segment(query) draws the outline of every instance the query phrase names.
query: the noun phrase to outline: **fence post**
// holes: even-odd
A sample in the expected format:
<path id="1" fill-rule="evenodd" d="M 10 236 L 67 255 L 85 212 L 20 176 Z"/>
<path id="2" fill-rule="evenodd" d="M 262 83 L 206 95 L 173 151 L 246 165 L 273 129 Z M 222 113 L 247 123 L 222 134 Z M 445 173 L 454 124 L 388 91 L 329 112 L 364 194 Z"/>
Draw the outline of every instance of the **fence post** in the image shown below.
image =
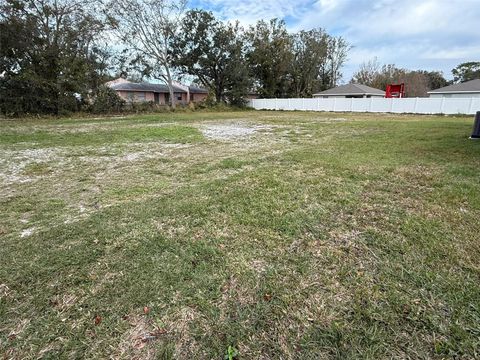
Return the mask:
<path id="1" fill-rule="evenodd" d="M 336 110 L 336 97 L 334 97 L 333 100 L 334 100 L 333 103 L 333 112 L 337 111 Z"/>
<path id="2" fill-rule="evenodd" d="M 442 114 L 444 113 L 444 109 L 445 97 L 442 97 L 442 99 L 440 109 L 440 113 Z"/>
<path id="3" fill-rule="evenodd" d="M 317 98 L 317 111 L 320 111 L 320 98 Z"/>
<path id="4" fill-rule="evenodd" d="M 350 111 L 353 112 L 353 98 L 351 98 L 350 107 Z"/>
<path id="5" fill-rule="evenodd" d="M 416 115 L 417 111 L 418 97 L 415 98 L 413 113 L 415 113 Z"/>
<path id="6" fill-rule="evenodd" d="M 372 112 L 372 103 L 373 97 L 370 97 L 369 105 L 368 110 L 368 112 Z"/>
<path id="7" fill-rule="evenodd" d="M 394 98 L 390 98 L 390 113 L 393 113 L 393 102 Z"/>

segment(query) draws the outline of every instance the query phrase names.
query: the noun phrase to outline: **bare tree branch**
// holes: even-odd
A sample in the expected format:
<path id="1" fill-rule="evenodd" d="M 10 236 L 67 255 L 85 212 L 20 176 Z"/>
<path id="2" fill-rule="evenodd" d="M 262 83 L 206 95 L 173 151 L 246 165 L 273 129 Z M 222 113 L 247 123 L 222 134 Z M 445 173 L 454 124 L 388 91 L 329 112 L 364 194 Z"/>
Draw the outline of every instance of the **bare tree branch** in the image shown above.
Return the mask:
<path id="1" fill-rule="evenodd" d="M 180 20 L 185 10 L 186 4 L 186 0 L 115 0 L 110 3 L 110 11 L 112 16 L 116 21 L 115 32 L 119 39 L 128 47 L 135 52 L 146 63 L 150 64 L 153 69 L 153 73 L 157 79 L 165 81 L 169 89 L 171 106 L 175 106 L 174 90 L 173 86 L 171 49 L 173 38 L 177 32 Z"/>

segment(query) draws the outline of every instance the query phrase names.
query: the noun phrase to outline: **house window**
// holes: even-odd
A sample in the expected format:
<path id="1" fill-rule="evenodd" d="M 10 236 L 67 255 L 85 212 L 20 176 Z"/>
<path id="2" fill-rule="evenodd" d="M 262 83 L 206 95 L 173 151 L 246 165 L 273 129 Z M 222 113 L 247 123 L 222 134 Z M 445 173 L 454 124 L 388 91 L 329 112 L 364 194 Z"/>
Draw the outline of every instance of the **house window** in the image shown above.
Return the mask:
<path id="1" fill-rule="evenodd" d="M 133 102 L 135 97 L 135 93 L 130 91 L 129 90 L 126 94 L 127 99 L 129 102 Z"/>
<path id="2" fill-rule="evenodd" d="M 137 100 L 140 101 L 145 101 L 146 99 L 146 93 L 144 92 L 137 92 Z"/>
<path id="3" fill-rule="evenodd" d="M 182 99 L 182 94 L 177 93 L 176 95 L 176 99 L 179 101 L 183 100 Z"/>

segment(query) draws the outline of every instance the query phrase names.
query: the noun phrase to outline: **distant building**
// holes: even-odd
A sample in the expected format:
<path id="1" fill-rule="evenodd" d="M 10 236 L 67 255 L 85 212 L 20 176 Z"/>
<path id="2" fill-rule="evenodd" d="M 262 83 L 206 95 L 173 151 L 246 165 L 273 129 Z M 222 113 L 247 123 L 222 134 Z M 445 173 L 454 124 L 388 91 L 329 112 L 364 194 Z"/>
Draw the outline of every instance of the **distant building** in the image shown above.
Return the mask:
<path id="1" fill-rule="evenodd" d="M 360 84 L 346 84 L 314 94 L 313 95 L 314 98 L 369 98 L 376 97 L 381 98 L 385 97 L 385 92 L 381 90 L 364 85 Z"/>
<path id="2" fill-rule="evenodd" d="M 474 97 L 476 98 L 480 97 L 480 79 L 476 79 L 469 81 L 444 87 L 428 92 L 429 96 L 432 98 L 437 98 L 441 97 L 448 98 L 470 98 Z"/>
<path id="3" fill-rule="evenodd" d="M 153 102 L 160 105 L 167 105 L 169 102 L 170 93 L 169 92 L 168 86 L 162 84 L 140 83 L 131 82 L 121 78 L 105 83 L 106 85 L 116 91 L 119 96 L 128 102 Z M 173 86 L 174 90 L 175 102 L 178 104 L 187 104 L 190 102 L 195 102 L 193 103 L 204 101 L 208 95 L 208 90 L 192 86 L 186 86 L 179 84 Z"/>

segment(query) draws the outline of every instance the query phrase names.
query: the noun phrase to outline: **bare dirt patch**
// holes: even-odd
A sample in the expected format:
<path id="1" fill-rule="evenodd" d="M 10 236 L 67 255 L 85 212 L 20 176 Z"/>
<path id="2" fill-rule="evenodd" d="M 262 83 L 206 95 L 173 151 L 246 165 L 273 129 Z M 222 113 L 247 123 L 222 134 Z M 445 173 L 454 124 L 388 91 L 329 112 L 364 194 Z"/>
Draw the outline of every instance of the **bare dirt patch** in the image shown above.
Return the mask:
<path id="1" fill-rule="evenodd" d="M 220 140 L 229 140 L 241 137 L 247 137 L 251 136 L 260 131 L 265 130 L 269 130 L 273 127 L 265 125 L 248 125 L 240 123 L 233 123 L 229 124 L 213 124 L 201 126 L 200 129 L 205 137 L 209 139 Z"/>
<path id="2" fill-rule="evenodd" d="M 151 320 L 144 316 L 132 315 L 134 316 L 127 316 L 126 319 L 129 323 L 130 327 L 123 335 L 116 354 L 114 358 L 143 359 L 154 359 L 156 354 L 155 349 L 153 345 L 155 341 L 162 337 L 166 332 L 166 330 L 153 325 Z"/>
<path id="3" fill-rule="evenodd" d="M 3 150 L 3 154 L 0 158 L 0 182 L 4 185 L 8 185 L 16 183 L 26 183 L 34 180 L 39 176 L 25 174 L 25 169 L 32 164 L 40 164 L 53 161 L 59 161 L 60 158 L 58 149 L 52 148 L 46 148 L 44 149 L 12 150 Z"/>
<path id="4" fill-rule="evenodd" d="M 36 228 L 29 228 L 24 230 L 23 230 L 20 235 L 21 238 L 25 238 L 31 236 L 33 233 L 35 229 Z"/>
<path id="5" fill-rule="evenodd" d="M 10 297 L 11 292 L 10 288 L 5 284 L 0 284 L 0 299 L 7 298 L 9 295 Z"/>

